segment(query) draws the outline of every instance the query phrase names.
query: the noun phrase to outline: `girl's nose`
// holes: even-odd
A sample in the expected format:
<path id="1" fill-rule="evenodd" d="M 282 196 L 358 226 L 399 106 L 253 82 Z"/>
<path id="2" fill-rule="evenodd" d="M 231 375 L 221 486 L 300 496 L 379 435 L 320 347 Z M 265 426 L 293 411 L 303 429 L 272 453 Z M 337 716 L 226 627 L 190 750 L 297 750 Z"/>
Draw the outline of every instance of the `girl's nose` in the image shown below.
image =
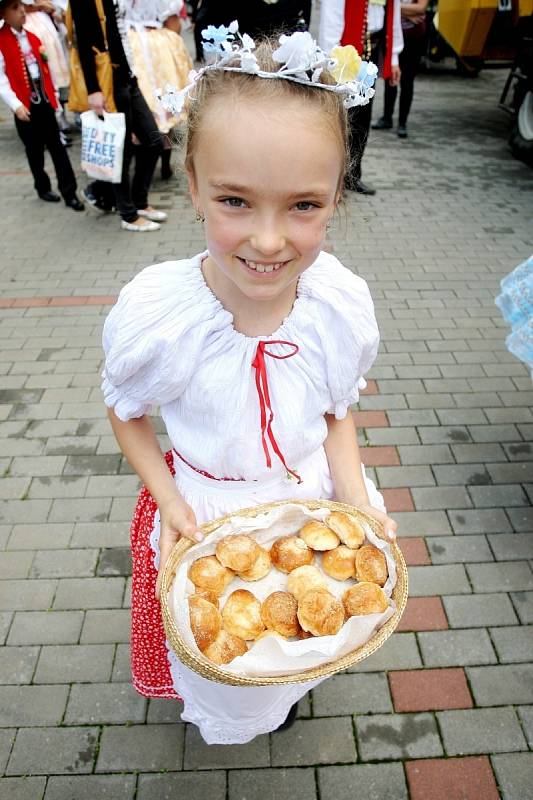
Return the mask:
<path id="1" fill-rule="evenodd" d="M 274 224 L 265 224 L 259 224 L 257 229 L 252 235 L 250 239 L 252 246 L 257 253 L 266 256 L 274 256 L 280 253 L 285 247 L 286 241 L 285 236 L 280 227 Z"/>

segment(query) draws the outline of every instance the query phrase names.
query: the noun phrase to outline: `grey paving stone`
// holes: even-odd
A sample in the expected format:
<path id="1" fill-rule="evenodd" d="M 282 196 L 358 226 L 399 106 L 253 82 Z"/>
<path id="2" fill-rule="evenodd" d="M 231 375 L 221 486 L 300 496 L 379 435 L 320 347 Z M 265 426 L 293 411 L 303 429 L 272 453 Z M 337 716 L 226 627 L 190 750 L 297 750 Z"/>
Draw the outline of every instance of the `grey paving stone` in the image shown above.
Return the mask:
<path id="1" fill-rule="evenodd" d="M 395 633 L 372 655 L 350 668 L 348 672 L 358 673 L 365 672 L 377 672 L 385 670 L 412 669 L 423 666 L 414 633 Z"/>
<path id="2" fill-rule="evenodd" d="M 0 612 L 0 645 L 3 645 L 7 637 L 12 620 L 14 616 L 12 612 L 7 612 L 3 611 L 5 612 Z"/>
<path id="3" fill-rule="evenodd" d="M 492 462 L 505 461 L 505 454 L 500 444 L 496 443 L 466 444 L 468 443 L 452 443 L 451 447 L 454 457 L 458 463 L 477 463 L 484 464 L 488 462 Z"/>
<path id="4" fill-rule="evenodd" d="M 517 484 L 506 484 L 508 485 L 474 486 L 470 486 L 468 490 L 472 499 L 473 504 L 477 507 L 490 507 L 497 508 L 528 505 L 527 496 L 523 488 Z"/>
<path id="5" fill-rule="evenodd" d="M 49 644 L 73 644 L 78 642 L 83 621 L 83 611 L 29 611 L 16 613 L 9 634 L 7 643 L 14 645 Z"/>
<path id="6" fill-rule="evenodd" d="M 487 706 L 494 705 L 495 701 L 500 705 L 515 705 L 533 703 L 533 664 L 510 664 L 499 666 L 467 668 L 467 672 L 470 685 L 476 704 L 480 706 Z"/>
<path id="7" fill-rule="evenodd" d="M 99 576 L 128 576 L 132 574 L 132 564 L 130 547 L 115 547 L 103 549 L 100 553 L 96 573 Z"/>
<path id="8" fill-rule="evenodd" d="M 297 720 L 289 730 L 277 732 L 271 739 L 271 760 L 272 766 L 310 766 L 319 764 L 352 763 L 357 760 L 353 731 L 352 721 L 350 717 L 340 718 Z"/>
<path id="9" fill-rule="evenodd" d="M 11 684 L 27 684 L 31 682 L 39 654 L 39 647 L 5 647 L 0 650 L 0 684 L 4 685 Z"/>
<path id="10" fill-rule="evenodd" d="M 520 435 L 517 429 L 513 424 L 499 425 L 488 425 L 474 425 L 469 427 L 469 431 L 473 441 L 477 443 L 498 442 L 496 443 L 511 442 L 520 442 Z M 508 445 L 503 444 L 504 449 L 508 452 Z"/>
<path id="11" fill-rule="evenodd" d="M 455 629 L 454 630 L 432 631 L 418 633 L 418 640 L 425 667 L 439 667 L 487 664 L 497 663 L 497 658 L 486 630 L 482 629 L 467 629 L 463 630 Z"/>
<path id="12" fill-rule="evenodd" d="M 504 449 L 507 457 L 511 462 L 520 461 L 529 461 L 533 460 L 533 446 L 528 442 L 517 441 L 514 443 L 503 444 Z M 519 437 L 518 431 L 516 439 L 520 438 Z M 512 439 L 507 441 L 513 441 Z"/>
<path id="13" fill-rule="evenodd" d="M 11 523 L 17 523 L 23 520 L 27 523 L 41 523 L 46 520 L 52 503 L 52 500 L 20 500 L 0 501 L 0 523 L 10 524 Z"/>
<path id="14" fill-rule="evenodd" d="M 110 679 L 114 655 L 114 645 L 60 645 L 58 646 L 46 646 L 42 648 L 34 678 L 34 682 L 47 684 L 81 682 L 102 682 Z"/>
<path id="15" fill-rule="evenodd" d="M 148 702 L 148 709 L 145 720 L 149 723 L 175 723 L 180 721 L 183 708 L 182 702 L 176 699 L 156 698 L 151 698 Z"/>
<path id="16" fill-rule="evenodd" d="M 131 682 L 130 648 L 128 644 L 117 644 L 114 665 L 113 664 L 112 682 Z"/>
<path id="17" fill-rule="evenodd" d="M 514 592 L 510 593 L 511 600 L 522 624 L 529 624 L 533 622 L 533 591 L 522 591 L 518 592 Z"/>
<path id="18" fill-rule="evenodd" d="M 489 708 L 485 709 L 457 710 L 437 712 L 437 716 L 447 756 L 485 753 L 495 753 L 525 750 L 527 745 L 515 712 L 512 708 Z"/>
<path id="19" fill-rule="evenodd" d="M 360 797 L 366 800 L 408 800 L 408 794 L 402 765 L 397 762 L 387 764 L 374 764 L 322 767 L 317 770 L 319 787 L 321 800 L 352 800 L 356 797 Z"/>
<path id="20" fill-rule="evenodd" d="M 0 485 L 0 499 L 5 500 L 21 500 L 26 496 L 28 496 L 27 492 L 30 484 L 30 479 L 25 477 L 9 477 L 3 476 Z"/>
<path id="21" fill-rule="evenodd" d="M 106 798 L 110 800 L 131 800 L 135 797 L 136 781 L 135 775 L 123 775 L 117 776 L 113 775 L 53 776 L 48 779 L 45 796 L 45 800 L 98 800 Z"/>
<path id="22" fill-rule="evenodd" d="M 466 567 L 471 582 L 475 592 L 516 591 L 522 591 L 533 589 L 533 573 L 526 562 L 514 561 L 516 562 L 503 562 L 491 564 L 471 564 Z"/>
<path id="23" fill-rule="evenodd" d="M 491 759 L 501 793 L 502 800 L 527 800 L 531 795 L 531 788 L 533 785 L 533 753 L 515 753 L 503 755 L 494 755 Z"/>
<path id="24" fill-rule="evenodd" d="M 0 552 L 0 580 L 9 579 L 24 579 L 28 577 L 34 556 L 32 552 Z"/>
<path id="25" fill-rule="evenodd" d="M 0 778 L 0 797 L 4 798 L 9 798 L 9 800 L 42 800 L 45 791 L 46 777 L 31 777 L 25 776 L 23 777 L 8 777 Z"/>
<path id="26" fill-rule="evenodd" d="M 139 771 L 153 772 L 162 770 L 171 772 L 181 770 L 183 757 L 184 725 L 155 725 L 111 726 L 103 729 L 96 768 L 96 773 Z"/>
<path id="27" fill-rule="evenodd" d="M 111 506 L 111 498 L 68 498 L 66 499 L 56 499 L 52 501 L 52 505 L 48 519 L 51 522 L 99 522 L 107 520 Z"/>
<path id="28" fill-rule="evenodd" d="M 113 475 L 118 473 L 122 459 L 122 455 L 71 455 L 67 456 L 63 472 L 64 475 Z"/>
<path id="29" fill-rule="evenodd" d="M 122 522 L 101 522 L 99 523 L 76 523 L 74 527 L 74 531 L 71 544 L 74 547 L 84 547 L 89 543 L 95 547 L 121 547 L 129 545 L 129 525 Z"/>
<path id="30" fill-rule="evenodd" d="M 449 623 L 452 628 L 466 628 L 516 624 L 518 620 L 508 595 L 503 593 L 456 596 L 446 596 L 442 598 Z"/>
<path id="31" fill-rule="evenodd" d="M 453 533 L 445 511 L 440 510 L 437 511 L 394 512 L 393 516 L 398 525 L 398 536 L 450 535 Z"/>
<path id="32" fill-rule="evenodd" d="M 66 476 L 53 477 L 47 476 L 33 478 L 28 497 L 33 498 L 81 498 L 85 496 L 88 482 L 88 477 Z"/>
<path id="33" fill-rule="evenodd" d="M 391 488 L 409 486 L 409 487 L 422 486 L 435 486 L 435 480 L 429 467 L 427 466 L 395 466 L 391 467 L 377 467 L 376 472 L 380 488 Z"/>
<path id="34" fill-rule="evenodd" d="M 521 532 L 529 532 L 533 531 L 533 508 L 519 507 L 515 508 L 510 508 L 506 510 L 514 530 Z"/>
<path id="35" fill-rule="evenodd" d="M 508 560 L 529 559 L 533 558 L 533 534 L 523 533 L 521 534 L 495 534 L 488 537 L 492 551 L 494 552 L 495 556 L 498 561 Z"/>
<path id="36" fill-rule="evenodd" d="M 86 612 L 83 628 L 80 641 L 83 643 L 108 643 L 129 642 L 130 630 L 130 612 L 126 609 L 115 609 L 113 610 L 90 610 Z"/>
<path id="37" fill-rule="evenodd" d="M 125 588 L 125 580 L 121 577 L 97 577 L 99 578 L 62 579 L 59 583 L 53 605 L 54 609 L 109 609 L 121 607 Z"/>
<path id="38" fill-rule="evenodd" d="M 186 730 L 185 745 L 184 770 L 213 769 L 227 769 L 253 767 L 270 767 L 270 758 L 269 735 L 258 736 L 248 743 L 239 746 L 229 745 L 206 745 L 195 725 L 188 725 Z"/>
<path id="39" fill-rule="evenodd" d="M 433 466 L 433 471 L 435 475 L 436 481 L 439 486 L 456 486 L 476 485 L 491 484 L 492 480 L 484 464 L 451 464 L 449 465 L 439 465 Z"/>
<path id="40" fill-rule="evenodd" d="M 0 686 L 0 727 L 34 726 L 39 725 L 58 725 L 62 718 L 66 704 L 68 692 L 68 686 Z"/>
<path id="41" fill-rule="evenodd" d="M 4 774 L 5 767 L 8 761 L 16 734 L 16 730 L 0 730 L 0 775 Z M 2 785 L 0 781 L 0 790 Z M 2 796 L 0 792 L 0 797 Z"/>
<path id="42" fill-rule="evenodd" d="M 59 578 L 93 576 L 95 572 L 98 556 L 98 549 L 69 549 L 67 550 L 55 550 L 51 551 L 41 550 L 35 554 L 30 576 L 34 578 Z"/>
<path id="43" fill-rule="evenodd" d="M 500 662 L 504 663 L 523 662 L 531 661 L 533 657 L 533 626 L 514 626 L 491 629 L 490 631 L 491 637 L 497 652 Z"/>
<path id="44" fill-rule="evenodd" d="M 92 772 L 98 740 L 98 727 L 86 727 L 72 728 L 23 728 L 19 729 L 6 772 L 9 775 L 20 775 L 86 773 Z"/>
<path id="45" fill-rule="evenodd" d="M 450 565 L 426 566 L 415 566 L 409 567 L 409 595 L 414 596 L 427 596 L 442 595 L 447 593 L 462 594 L 472 592 L 466 575 L 465 568 L 462 564 L 452 564 Z"/>
<path id="46" fill-rule="evenodd" d="M 366 428 L 366 435 L 370 445 L 419 445 L 419 438 L 415 427 L 404 427 L 406 428 L 397 427 L 393 428 L 385 427 L 383 428 Z"/>
<path id="47" fill-rule="evenodd" d="M 480 562 L 495 561 L 485 536 L 475 535 L 467 537 L 429 537 L 425 540 L 430 553 L 432 564 L 476 562 Z"/>
<path id="48" fill-rule="evenodd" d="M 8 550 L 32 550 L 47 549 L 47 550 L 68 548 L 74 526 L 67 523 L 50 525 L 46 523 L 40 524 L 18 524 L 13 526 L 11 534 L 9 538 L 8 545 Z"/>
<path id="49" fill-rule="evenodd" d="M 512 528 L 506 515 L 503 509 L 494 508 L 485 510 L 481 509 L 470 509 L 450 510 L 448 515 L 452 526 L 455 533 L 460 534 L 493 533 L 511 532 Z"/>
<path id="50" fill-rule="evenodd" d="M 442 426 L 436 425 L 432 427 L 418 426 L 419 439 L 423 445 L 433 445 L 440 444 L 451 445 L 455 442 L 470 442 L 470 436 L 465 426 Z"/>
<path id="51" fill-rule="evenodd" d="M 400 714 L 361 716 L 356 716 L 357 743 L 360 760 L 365 761 L 396 760 L 411 758 L 418 758 L 443 755 L 442 748 L 434 716 L 430 714 Z"/>
<path id="52" fill-rule="evenodd" d="M 467 507 L 472 504 L 467 492 L 463 487 L 455 486 L 439 486 L 428 488 L 413 488 L 411 491 L 414 503 L 417 510 L 427 510 L 463 508 Z"/>
<path id="53" fill-rule="evenodd" d="M 429 464 L 433 465 L 438 464 L 449 464 L 455 462 L 449 445 L 445 444 L 440 445 L 400 445 L 398 448 L 401 463 L 405 465 Z"/>
<path id="54" fill-rule="evenodd" d="M 187 798 L 187 800 L 226 800 L 226 773 L 221 771 L 161 774 L 147 774 L 139 775 L 136 800 L 177 800 L 177 798 Z M 267 795 L 270 785 L 277 786 L 277 777 L 281 770 L 274 771 L 265 780 L 261 780 L 263 771 L 253 770 L 252 775 L 251 787 L 261 786 L 263 790 L 261 794 L 261 800 L 267 800 L 275 795 Z M 312 770 L 295 770 L 302 774 L 302 781 L 306 786 L 305 773 Z M 314 800 L 315 794 L 310 794 L 310 800 Z M 230 794 L 230 800 L 237 799 Z M 245 795 L 251 799 L 253 800 L 253 795 Z M 287 778 L 289 787 L 291 782 Z"/>
<path id="55" fill-rule="evenodd" d="M 368 713 L 387 712 L 393 710 L 388 683 L 385 675 L 378 673 L 370 674 L 342 674 L 333 676 L 315 688 L 312 693 L 313 701 L 313 717 L 338 716 L 356 713 Z"/>
<path id="56" fill-rule="evenodd" d="M 517 712 L 519 717 L 530 748 L 533 748 L 533 706 L 525 706 L 517 708 Z"/>
<path id="57" fill-rule="evenodd" d="M 145 722 L 147 700 L 136 692 L 130 684 L 92 683 L 94 684 L 76 684 L 72 686 L 65 716 L 65 724 L 98 724 L 113 725 L 137 723 Z M 176 723 L 180 720 L 175 712 L 173 722 Z M 175 709 L 178 704 L 174 701 Z M 156 722 L 160 720 L 148 720 Z"/>
<path id="58" fill-rule="evenodd" d="M 533 472 L 533 465 L 525 460 L 525 462 L 503 463 L 487 464 L 487 469 L 492 479 L 493 483 L 498 484 L 502 483 L 504 484 L 523 483 L 531 480 L 531 476 Z"/>

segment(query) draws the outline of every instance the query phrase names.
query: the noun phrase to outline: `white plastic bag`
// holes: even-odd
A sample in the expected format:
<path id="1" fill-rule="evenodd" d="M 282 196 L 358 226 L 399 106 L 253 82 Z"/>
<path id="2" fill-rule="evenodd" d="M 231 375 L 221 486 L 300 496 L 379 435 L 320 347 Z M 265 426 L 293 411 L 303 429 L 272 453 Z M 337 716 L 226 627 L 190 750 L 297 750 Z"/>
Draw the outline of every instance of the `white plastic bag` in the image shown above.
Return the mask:
<path id="1" fill-rule="evenodd" d="M 121 183 L 124 145 L 126 127 L 124 113 L 105 113 L 102 120 L 94 111 L 86 111 L 81 114 L 82 132 L 81 167 L 89 177 L 113 183 Z"/>

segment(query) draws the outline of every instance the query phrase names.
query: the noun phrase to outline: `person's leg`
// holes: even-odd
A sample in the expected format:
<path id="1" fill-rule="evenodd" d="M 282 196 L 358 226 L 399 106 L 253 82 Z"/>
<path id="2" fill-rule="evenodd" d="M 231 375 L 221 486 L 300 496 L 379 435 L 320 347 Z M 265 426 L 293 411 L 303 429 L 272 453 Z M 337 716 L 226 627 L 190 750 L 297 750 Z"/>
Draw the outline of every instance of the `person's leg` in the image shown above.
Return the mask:
<path id="1" fill-rule="evenodd" d="M 67 204 L 76 198 L 77 183 L 67 151 L 60 139 L 60 134 L 54 109 L 47 103 L 42 102 L 39 107 L 39 112 L 40 124 L 45 143 L 53 162 L 57 178 L 59 191 Z"/>
<path id="2" fill-rule="evenodd" d="M 138 219 L 137 208 L 132 199 L 130 180 L 129 174 L 131 161 L 133 153 L 133 145 L 131 140 L 132 128 L 132 115 L 130 93 L 130 87 L 121 87 L 114 85 L 114 97 L 117 111 L 125 114 L 126 131 L 124 145 L 122 179 L 120 184 L 113 184 L 117 209 L 123 221 L 129 223 L 134 222 Z"/>
<path id="3" fill-rule="evenodd" d="M 383 119 L 392 126 L 392 122 L 398 89 L 396 85 L 391 85 L 390 80 L 385 80 L 384 101 L 384 108 Z"/>
<path id="4" fill-rule="evenodd" d="M 423 50 L 423 39 L 412 40 L 406 36 L 404 46 L 404 50 L 400 57 L 401 61 L 401 88 L 399 110 L 399 126 L 405 128 L 412 103 L 414 91 L 414 82 Z"/>
<path id="5" fill-rule="evenodd" d="M 362 160 L 368 137 L 371 123 L 373 100 L 365 105 L 353 108 L 348 110 L 348 118 L 350 129 L 350 167 L 345 182 L 346 188 L 365 194 L 374 194 L 375 190 L 361 181 L 362 168 Z M 381 39 L 379 35 L 373 38 L 371 57 L 370 60 L 376 64 L 380 64 L 382 45 Z"/>
<path id="6" fill-rule="evenodd" d="M 44 157 L 45 143 L 35 119 L 32 115 L 29 122 L 25 122 L 18 120 L 15 116 L 15 123 L 18 134 L 24 145 L 29 166 L 34 179 L 34 186 L 36 191 L 39 196 L 49 193 L 51 189 L 50 179 L 44 168 Z M 33 106 L 31 107 L 30 114 L 33 115 Z"/>
<path id="7" fill-rule="evenodd" d="M 148 205 L 148 194 L 156 164 L 164 148 L 163 137 L 157 127 L 154 117 L 138 87 L 134 87 L 131 93 L 132 129 L 139 142 L 135 147 L 135 166 L 132 187 L 132 199 L 137 209 L 144 210 Z"/>

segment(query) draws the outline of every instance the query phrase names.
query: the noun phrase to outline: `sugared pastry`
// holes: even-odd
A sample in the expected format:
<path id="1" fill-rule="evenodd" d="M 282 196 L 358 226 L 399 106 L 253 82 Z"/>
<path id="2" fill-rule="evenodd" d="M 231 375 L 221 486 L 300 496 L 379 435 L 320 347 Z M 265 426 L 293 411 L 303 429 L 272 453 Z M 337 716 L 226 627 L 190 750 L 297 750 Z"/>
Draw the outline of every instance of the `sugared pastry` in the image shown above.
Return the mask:
<path id="1" fill-rule="evenodd" d="M 280 538 L 274 542 L 271 548 L 270 554 L 272 562 L 276 568 L 286 573 L 290 573 L 293 570 L 301 566 L 311 564 L 314 560 L 314 556 L 313 552 L 302 539 L 293 535 Z"/>
<path id="2" fill-rule="evenodd" d="M 363 582 L 352 585 L 344 594 L 342 598 L 347 617 L 385 612 L 389 604 L 388 598 L 382 588 L 375 583 L 369 582 Z"/>
<path id="3" fill-rule="evenodd" d="M 235 657 L 244 655 L 247 651 L 247 647 L 246 642 L 222 629 L 215 640 L 205 649 L 204 655 L 217 665 L 222 665 L 230 663 Z"/>
<path id="4" fill-rule="evenodd" d="M 211 603 L 195 594 L 188 597 L 189 607 L 189 614 L 191 629 L 198 648 L 203 652 L 217 637 L 222 627 L 222 618 L 218 609 Z"/>
<path id="5" fill-rule="evenodd" d="M 250 569 L 244 572 L 239 572 L 237 576 L 246 581 L 253 581 L 258 580 L 266 576 L 269 572 L 272 566 L 270 552 L 262 547 L 258 546 L 258 556 L 255 562 Z"/>
<path id="6" fill-rule="evenodd" d="M 249 590 L 240 589 L 231 593 L 228 598 L 222 612 L 223 625 L 226 631 L 244 640 L 250 640 L 254 639 L 264 630 L 265 626 L 261 618 L 261 603 Z"/>
<path id="7" fill-rule="evenodd" d="M 219 610 L 219 596 L 212 591 L 195 587 L 195 595 L 204 599 L 211 603 Z"/>
<path id="8" fill-rule="evenodd" d="M 315 565 L 305 565 L 292 571 L 287 580 L 287 586 L 288 590 L 296 599 L 299 602 L 305 593 L 312 589 L 323 588 L 327 588 L 326 582 L 320 570 Z"/>
<path id="9" fill-rule="evenodd" d="M 335 635 L 343 625 L 345 617 L 343 605 L 326 589 L 312 589 L 306 593 L 298 605 L 298 619 L 302 628 L 316 636 Z"/>
<path id="10" fill-rule="evenodd" d="M 275 631 L 270 629 L 266 629 L 257 637 L 254 644 L 261 640 L 265 638 L 276 638 L 281 641 L 285 641 L 285 637 Z M 298 629 L 301 630 L 301 628 Z"/>
<path id="11" fill-rule="evenodd" d="M 235 572 L 240 573 L 252 569 L 260 554 L 260 549 L 258 544 L 250 536 L 243 534 L 228 536 L 218 542 L 216 548 L 216 556 L 221 564 Z"/>
<path id="12" fill-rule="evenodd" d="M 308 546 L 314 550 L 321 551 L 325 551 L 330 550 L 338 546 L 340 542 L 339 538 L 333 530 L 325 524 L 316 520 L 312 520 L 302 527 L 298 535 L 305 541 Z"/>
<path id="13" fill-rule="evenodd" d="M 345 545 L 340 545 L 334 549 L 325 552 L 322 557 L 322 568 L 325 573 L 337 580 L 342 581 L 355 577 L 355 563 L 356 551 Z"/>
<path id="14" fill-rule="evenodd" d="M 369 581 L 377 584 L 382 587 L 386 582 L 388 574 L 386 559 L 382 551 L 373 545 L 368 544 L 356 551 L 356 575 L 359 581 Z"/>
<path id="15" fill-rule="evenodd" d="M 221 564 L 215 556 L 206 556 L 198 559 L 191 564 L 188 571 L 188 577 L 197 588 L 207 590 L 213 592 L 217 595 L 221 595 L 225 590 L 234 577 L 234 573 Z"/>
<path id="16" fill-rule="evenodd" d="M 365 537 L 365 531 L 363 527 L 356 518 L 343 512 L 333 511 L 327 519 L 326 523 L 337 535 L 343 544 L 353 549 L 357 549 L 363 544 Z"/>
<path id="17" fill-rule="evenodd" d="M 268 596 L 263 602 L 261 606 L 261 617 L 265 627 L 280 634 L 284 637 L 293 637 L 298 635 L 300 628 L 297 616 L 297 600 L 290 592 L 276 591 Z"/>

